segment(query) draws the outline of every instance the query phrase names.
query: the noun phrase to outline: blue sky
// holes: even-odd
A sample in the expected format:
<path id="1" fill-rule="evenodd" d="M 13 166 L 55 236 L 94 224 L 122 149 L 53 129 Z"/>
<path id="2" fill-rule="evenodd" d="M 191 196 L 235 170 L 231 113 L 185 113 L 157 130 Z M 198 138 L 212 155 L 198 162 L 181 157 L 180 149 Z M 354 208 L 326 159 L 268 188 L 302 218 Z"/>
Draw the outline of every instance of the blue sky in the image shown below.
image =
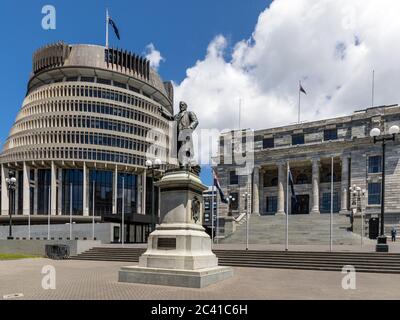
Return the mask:
<path id="1" fill-rule="evenodd" d="M 0 31 L 2 42 L 1 58 L 0 97 L 2 112 L 2 124 L 0 128 L 0 142 L 4 142 L 24 98 L 28 78 L 31 71 L 31 58 L 34 51 L 45 44 L 61 40 L 70 43 L 82 43 L 105 44 L 105 8 L 109 8 L 110 14 L 117 24 L 121 34 L 121 41 L 117 40 L 113 34 L 110 35 L 110 44 L 142 54 L 149 43 L 153 43 L 166 60 L 161 64 L 159 71 L 164 80 L 173 80 L 178 83 L 184 79 L 188 68 L 204 57 L 208 44 L 217 34 L 223 34 L 232 45 L 243 39 L 248 39 L 253 31 L 259 15 L 270 3 L 265 0 L 204 0 L 112 1 L 94 0 L 74 1 L 46 1 L 26 0 L 12 1 L 2 1 L 2 27 Z M 43 30 L 41 26 L 42 14 L 42 7 L 47 4 L 55 6 L 57 15 L 57 23 L 56 30 Z M 201 176 L 206 184 L 211 184 L 210 170 L 205 169 Z"/>

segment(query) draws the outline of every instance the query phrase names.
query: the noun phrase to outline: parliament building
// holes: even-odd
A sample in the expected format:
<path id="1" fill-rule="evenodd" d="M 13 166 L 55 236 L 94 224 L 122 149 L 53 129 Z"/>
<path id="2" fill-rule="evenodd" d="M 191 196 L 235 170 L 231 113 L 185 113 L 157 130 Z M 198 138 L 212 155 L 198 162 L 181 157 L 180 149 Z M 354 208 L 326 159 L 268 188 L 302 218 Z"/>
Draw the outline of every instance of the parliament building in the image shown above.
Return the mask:
<path id="1" fill-rule="evenodd" d="M 294 215 L 317 215 L 331 213 L 331 169 L 333 157 L 333 212 L 339 214 L 349 214 L 353 206 L 349 187 L 356 186 L 366 191 L 362 205 L 366 217 L 379 217 L 381 206 L 382 174 L 382 143 L 375 143 L 370 136 L 370 129 L 377 128 L 387 134 L 390 127 L 394 125 L 400 125 L 400 108 L 397 104 L 359 110 L 348 116 L 255 131 L 248 135 L 245 130 L 239 135 L 233 131 L 222 134 L 220 138 L 219 153 L 216 159 L 220 162 L 215 168 L 225 195 L 231 199 L 227 205 L 219 201 L 218 205 L 220 218 L 237 217 L 246 210 L 258 215 L 283 215 L 287 213 Z M 400 168 L 399 164 L 400 146 L 398 138 L 386 144 L 385 178 L 385 223 L 399 223 L 400 215 Z M 254 165 L 248 174 L 241 174 L 235 161 L 231 161 L 231 150 L 236 150 L 235 145 L 240 144 L 244 151 L 250 139 L 252 146 L 248 156 Z M 289 195 L 287 204 L 287 165 L 292 174 L 296 199 Z M 252 196 L 247 205 L 245 192 Z"/>
<path id="2" fill-rule="evenodd" d="M 173 114 L 173 88 L 171 82 L 163 82 L 159 75 L 151 68 L 148 60 L 130 52 L 94 45 L 71 45 L 61 42 L 43 47 L 34 53 L 32 71 L 27 87 L 27 93 L 1 153 L 1 208 L 0 223 L 8 224 L 9 207 L 12 202 L 15 223 L 26 224 L 29 216 L 31 224 L 46 224 L 50 214 L 52 223 L 67 224 L 72 209 L 73 221 L 77 223 L 92 222 L 94 214 L 96 222 L 121 222 L 122 206 L 124 210 L 127 242 L 144 242 L 151 224 L 152 184 L 153 178 L 146 166 L 146 159 L 164 158 L 168 156 L 168 121 L 163 118 L 158 110 L 161 106 L 166 113 Z M 15 172 L 16 180 L 15 201 L 9 201 L 6 179 L 11 171 Z M 159 144 L 149 141 L 149 132 L 155 128 L 162 132 Z M 155 198 L 156 209 L 154 215 L 158 216 L 158 202 Z"/>

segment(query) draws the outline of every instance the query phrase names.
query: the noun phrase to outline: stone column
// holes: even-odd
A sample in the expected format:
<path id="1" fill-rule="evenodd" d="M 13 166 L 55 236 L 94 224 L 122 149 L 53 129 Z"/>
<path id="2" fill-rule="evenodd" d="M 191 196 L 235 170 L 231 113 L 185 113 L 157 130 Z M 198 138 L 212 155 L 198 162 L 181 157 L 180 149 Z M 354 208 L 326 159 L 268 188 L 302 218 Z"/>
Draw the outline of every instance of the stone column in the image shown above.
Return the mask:
<path id="1" fill-rule="evenodd" d="M 116 165 L 115 168 L 113 179 L 113 206 L 112 210 L 113 214 L 117 214 L 117 209 L 118 209 L 117 205 L 118 197 L 118 170 Z"/>
<path id="2" fill-rule="evenodd" d="M 17 170 L 15 170 L 15 177 L 17 182 L 16 183 L 16 187 L 14 193 L 14 209 L 13 213 L 14 215 L 18 215 L 19 211 L 18 213 L 19 205 L 18 207 L 19 191 L 19 176 L 20 172 Z"/>
<path id="3" fill-rule="evenodd" d="M 58 171 L 58 206 L 58 210 L 57 214 L 60 215 L 62 215 L 62 190 L 63 186 L 62 179 L 62 170 L 64 169 L 59 168 Z"/>
<path id="4" fill-rule="evenodd" d="M 286 176 L 284 163 L 280 162 L 279 164 L 278 162 L 278 189 L 277 210 L 276 215 L 285 215 L 285 193 L 284 188 Z"/>
<path id="5" fill-rule="evenodd" d="M 36 215 L 38 214 L 38 169 L 35 168 L 34 171 L 34 185 L 35 183 L 34 192 L 34 210 L 33 214 Z"/>
<path id="6" fill-rule="evenodd" d="M 313 159 L 312 162 L 312 184 L 313 206 L 311 212 L 311 214 L 318 214 L 320 213 L 319 206 L 319 180 L 320 182 L 319 173 L 319 169 L 320 171 L 319 164 L 319 159 Z"/>
<path id="7" fill-rule="evenodd" d="M 142 197 L 142 214 L 146 215 L 146 184 L 147 170 L 145 170 L 142 176 L 142 190 L 143 188 Z"/>
<path id="8" fill-rule="evenodd" d="M 83 216 L 89 216 L 89 204 L 88 183 L 88 176 L 87 172 L 88 172 L 86 163 L 84 161 L 83 168 Z"/>
<path id="9" fill-rule="evenodd" d="M 56 167 L 54 161 L 52 161 L 51 164 L 51 205 L 51 215 L 56 215 L 56 203 L 57 199 L 56 194 Z"/>
<path id="10" fill-rule="evenodd" d="M 349 162 L 349 158 L 347 156 L 343 156 L 342 159 L 342 163 L 341 184 L 341 207 L 340 214 L 347 214 L 348 212 L 348 206 L 347 208 L 348 203 L 347 198 L 349 190 L 348 180 L 349 176 L 348 167 Z"/>
<path id="11" fill-rule="evenodd" d="M 259 185 L 258 189 L 259 195 L 258 195 L 260 199 L 260 215 L 264 213 L 265 211 L 265 202 L 264 185 L 264 171 L 262 170 L 260 170 L 260 178 Z"/>
<path id="12" fill-rule="evenodd" d="M 252 209 L 253 209 L 252 213 L 255 214 L 259 215 L 260 213 L 260 209 L 259 211 L 260 205 L 259 189 L 260 175 L 260 168 L 258 167 L 254 167 L 253 174 L 253 194 L 252 201 L 253 199 Z"/>
<path id="13" fill-rule="evenodd" d="M 29 172 L 30 174 L 30 169 L 26 164 L 24 161 L 23 166 L 23 206 L 22 211 L 23 215 L 29 215 L 30 213 L 30 179 Z"/>
<path id="14" fill-rule="evenodd" d="M 8 168 L 7 170 L 3 164 L 1 166 L 1 214 L 4 215 L 8 215 L 9 213 L 9 204 L 8 191 L 6 181 L 5 179 L 8 177 Z"/>
<path id="15" fill-rule="evenodd" d="M 137 175 L 137 188 L 136 205 L 136 211 L 138 214 L 142 214 L 142 175 Z"/>

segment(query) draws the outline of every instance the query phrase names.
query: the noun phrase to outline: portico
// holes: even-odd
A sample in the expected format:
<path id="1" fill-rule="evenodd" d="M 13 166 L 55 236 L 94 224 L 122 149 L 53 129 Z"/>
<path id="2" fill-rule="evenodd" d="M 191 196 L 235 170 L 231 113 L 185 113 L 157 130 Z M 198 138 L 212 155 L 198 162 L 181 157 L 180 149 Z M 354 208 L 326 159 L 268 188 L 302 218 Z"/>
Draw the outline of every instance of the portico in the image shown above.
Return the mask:
<path id="1" fill-rule="evenodd" d="M 266 163 L 260 166 L 259 177 L 253 180 L 258 183 L 259 207 L 260 215 L 284 215 L 288 212 L 291 214 L 316 214 L 325 213 L 330 206 L 330 197 L 328 200 L 327 193 L 331 193 L 331 158 L 325 156 L 320 158 L 302 159 L 291 159 L 285 162 L 281 161 L 274 163 Z M 347 164 L 348 159 L 343 160 L 338 156 L 334 156 L 334 211 L 337 211 L 337 203 L 340 203 L 339 209 L 343 211 L 347 211 L 347 190 L 341 193 L 341 190 L 346 188 L 348 176 L 346 170 L 341 168 L 344 160 Z M 291 194 L 289 194 L 289 209 L 286 204 L 287 188 L 287 176 L 288 164 L 291 171 L 297 200 L 297 204 L 292 199 Z"/>

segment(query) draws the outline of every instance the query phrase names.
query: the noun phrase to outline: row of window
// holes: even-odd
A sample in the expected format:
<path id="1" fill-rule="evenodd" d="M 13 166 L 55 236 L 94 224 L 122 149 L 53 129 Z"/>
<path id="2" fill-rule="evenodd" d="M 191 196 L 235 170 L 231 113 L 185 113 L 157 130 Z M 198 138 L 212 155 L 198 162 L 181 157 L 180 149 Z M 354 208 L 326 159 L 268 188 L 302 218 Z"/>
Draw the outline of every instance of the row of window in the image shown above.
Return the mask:
<path id="1" fill-rule="evenodd" d="M 62 214 L 67 215 L 71 212 L 75 215 L 83 215 L 83 186 L 84 182 L 82 169 L 62 169 L 62 180 L 57 182 L 56 191 L 56 212 L 60 208 Z M 94 206 L 94 213 L 98 216 L 112 213 L 113 203 L 113 195 L 114 173 L 111 171 L 95 170 L 89 170 L 89 186 L 88 190 L 89 210 L 91 216 L 93 213 L 93 204 Z M 128 215 L 136 213 L 137 206 L 138 180 L 136 175 L 118 172 L 117 185 L 117 213 L 122 213 L 122 199 L 124 199 L 124 213 Z M 30 214 L 34 214 L 34 204 L 37 200 L 37 211 L 41 214 L 45 214 L 49 212 L 49 202 L 51 191 L 51 169 L 37 169 L 37 186 L 38 188 L 37 199 L 35 199 L 35 193 L 32 186 L 30 189 Z M 17 213 L 22 215 L 23 202 L 23 172 L 18 170 L 18 187 L 21 186 L 18 192 L 18 208 Z M 59 202 L 58 193 L 61 193 L 61 202 Z M 31 174 L 31 182 L 36 184 Z M 58 177 L 58 168 L 56 177 Z"/>
<path id="2" fill-rule="evenodd" d="M 50 103 L 30 105 L 24 108 L 21 113 L 21 117 L 37 114 L 41 114 L 59 112 L 83 112 L 96 113 L 110 115 L 138 121 L 147 124 L 152 127 L 167 128 L 167 124 L 160 120 L 143 112 L 135 110 L 131 108 L 97 102 L 87 101 L 78 101 L 68 100 L 66 101 L 55 101 Z"/>
<path id="3" fill-rule="evenodd" d="M 138 151 L 139 152 L 148 152 L 151 143 L 146 143 L 138 140 L 124 137 L 90 132 L 60 132 L 58 133 L 34 134 L 27 136 L 11 139 L 9 148 L 11 148 L 29 145 L 46 144 L 85 144 L 106 146 Z M 157 150 L 164 150 L 162 147 L 157 146 Z M 157 151 L 156 155 L 160 156 L 161 154 Z"/>
<path id="4" fill-rule="evenodd" d="M 368 173 L 380 173 L 382 170 L 382 158 L 379 154 L 375 156 L 368 156 Z M 303 173 L 294 176 L 294 184 L 311 184 L 311 176 Z M 264 174 L 263 185 L 265 187 L 273 187 L 278 185 L 278 180 L 277 176 L 271 178 L 267 173 Z M 229 185 L 237 185 L 239 182 L 239 178 L 235 170 L 231 170 L 229 174 Z M 331 175 L 332 174 L 328 173 L 324 176 L 320 176 L 320 182 L 331 182 Z M 339 177 L 334 172 L 334 182 L 340 181 Z"/>
<path id="5" fill-rule="evenodd" d="M 131 91 L 146 96 L 147 98 L 151 98 L 151 97 L 143 92 L 142 93 L 139 89 L 124 83 L 121 83 L 114 80 L 107 79 L 95 77 L 75 76 L 70 77 L 60 78 L 58 79 L 41 82 L 30 89 L 30 93 L 31 92 L 40 88 L 46 85 L 50 85 L 54 83 L 73 82 L 78 82 L 78 81 L 82 82 L 97 83 L 99 84 L 112 86 Z"/>
<path id="6" fill-rule="evenodd" d="M 78 97 L 97 98 L 109 100 L 135 106 L 139 106 L 152 113 L 156 113 L 158 109 L 156 105 L 148 102 L 134 95 L 127 94 L 117 91 L 103 88 L 99 88 L 92 86 L 69 86 L 65 85 L 63 86 L 59 86 L 48 88 L 34 92 L 27 97 L 28 101 L 30 102 L 44 99 L 66 97 Z"/>
<path id="7" fill-rule="evenodd" d="M 12 152 L 10 155 L 4 154 L 3 160 L 9 162 L 25 160 L 42 160 L 57 159 L 66 160 L 70 159 L 75 160 L 83 160 L 102 161 L 134 165 L 139 166 L 145 166 L 145 158 L 137 155 L 109 151 L 101 150 L 77 148 L 49 149 L 45 148 L 46 149 L 39 149 L 30 151 L 16 152 Z"/>
<path id="8" fill-rule="evenodd" d="M 330 212 L 331 208 L 331 193 L 323 193 L 322 196 L 320 207 L 320 212 L 322 213 L 326 213 Z M 277 206 L 278 200 L 277 196 L 269 196 L 267 197 L 266 198 L 266 213 L 268 214 L 272 214 L 277 212 Z M 333 198 L 333 212 L 339 212 L 339 200 L 338 193 L 334 191 Z"/>
<path id="9" fill-rule="evenodd" d="M 337 140 L 338 136 L 337 129 L 327 129 L 325 130 L 324 131 L 324 141 L 328 141 Z M 304 133 L 300 133 L 298 134 L 292 134 L 291 139 L 291 144 L 294 145 L 301 145 L 305 143 L 305 138 Z M 274 137 L 270 138 L 264 138 L 263 141 L 263 149 L 274 148 L 275 146 L 275 142 Z"/>
<path id="10" fill-rule="evenodd" d="M 122 121 L 112 120 L 107 120 L 103 118 L 97 117 L 75 115 L 73 116 L 67 116 L 63 117 L 59 116 L 54 116 L 32 120 L 25 120 L 17 124 L 15 128 L 19 130 L 27 130 L 45 128 L 89 128 L 107 130 L 135 135 L 143 137 L 146 137 L 150 129 L 143 126 L 130 124 Z"/>

